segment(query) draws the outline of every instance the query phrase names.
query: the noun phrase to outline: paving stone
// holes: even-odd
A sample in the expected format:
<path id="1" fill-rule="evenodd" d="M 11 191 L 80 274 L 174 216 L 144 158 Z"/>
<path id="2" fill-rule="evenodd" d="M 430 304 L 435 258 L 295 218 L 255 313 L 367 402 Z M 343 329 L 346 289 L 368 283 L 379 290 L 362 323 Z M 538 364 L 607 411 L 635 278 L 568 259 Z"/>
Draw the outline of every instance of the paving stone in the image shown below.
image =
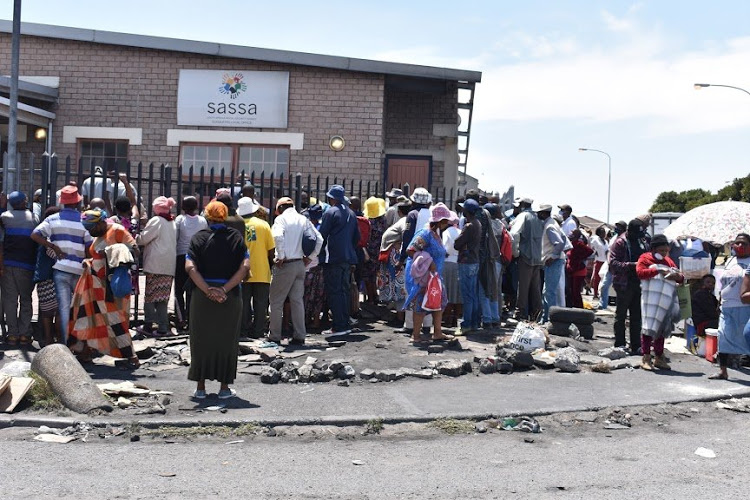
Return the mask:
<path id="1" fill-rule="evenodd" d="M 623 348 L 617 347 L 609 347 L 598 352 L 599 356 L 612 360 L 616 360 L 628 357 L 630 355 Z"/>
<path id="2" fill-rule="evenodd" d="M 490 359 L 486 358 L 481 360 L 479 367 L 480 372 L 484 374 L 491 374 L 497 371 L 495 359 Z"/>
<path id="3" fill-rule="evenodd" d="M 432 379 L 434 376 L 434 371 L 430 367 L 425 369 L 417 370 L 411 370 L 405 374 L 408 376 L 424 379 Z"/>
<path id="4" fill-rule="evenodd" d="M 427 352 L 431 354 L 437 354 L 442 353 L 445 351 L 445 347 L 442 345 L 436 344 L 432 344 L 434 345 L 429 345 L 427 349 Z"/>
<path id="5" fill-rule="evenodd" d="M 374 378 L 381 381 L 388 382 L 398 380 L 404 377 L 406 375 L 398 370 L 389 369 L 384 370 L 380 370 L 375 372 Z"/>
<path id="6" fill-rule="evenodd" d="M 367 368 L 360 371 L 360 378 L 363 379 L 369 379 L 373 378 L 375 374 L 375 370 L 368 368 Z"/>
<path id="7" fill-rule="evenodd" d="M 299 381 L 305 383 L 310 382 L 311 378 L 314 368 L 311 364 L 305 364 L 298 369 Z"/>

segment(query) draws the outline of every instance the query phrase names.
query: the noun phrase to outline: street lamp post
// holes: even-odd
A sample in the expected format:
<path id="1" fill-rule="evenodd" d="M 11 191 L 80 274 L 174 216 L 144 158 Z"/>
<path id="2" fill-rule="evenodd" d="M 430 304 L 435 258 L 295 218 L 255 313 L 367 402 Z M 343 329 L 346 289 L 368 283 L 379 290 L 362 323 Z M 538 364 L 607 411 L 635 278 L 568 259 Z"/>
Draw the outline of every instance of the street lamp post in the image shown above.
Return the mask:
<path id="1" fill-rule="evenodd" d="M 699 83 L 695 83 L 694 86 L 695 89 L 698 90 L 709 87 L 719 87 L 735 89 L 743 92 L 749 95 L 750 95 L 750 91 L 747 90 L 739 87 L 734 86 L 717 84 Z"/>
<path id="2" fill-rule="evenodd" d="M 608 159 L 608 186 L 607 209 L 607 217 L 606 221 L 608 225 L 610 222 L 610 217 L 611 195 L 611 156 L 607 153 L 603 151 L 597 149 L 583 148 L 579 148 L 579 151 L 588 151 L 597 152 L 606 155 Z"/>

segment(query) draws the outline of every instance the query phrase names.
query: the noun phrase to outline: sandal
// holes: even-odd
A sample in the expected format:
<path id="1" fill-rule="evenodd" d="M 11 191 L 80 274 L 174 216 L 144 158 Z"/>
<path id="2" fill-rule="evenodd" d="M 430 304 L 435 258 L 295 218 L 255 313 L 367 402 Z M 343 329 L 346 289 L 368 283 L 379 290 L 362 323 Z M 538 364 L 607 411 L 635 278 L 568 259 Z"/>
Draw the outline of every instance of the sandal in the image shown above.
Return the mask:
<path id="1" fill-rule="evenodd" d="M 18 345 L 19 341 L 19 338 L 16 336 L 7 336 L 6 341 L 7 344 L 11 346 L 15 346 Z"/>
<path id="2" fill-rule="evenodd" d="M 450 341 L 455 339 L 456 338 L 452 335 L 442 335 L 441 337 L 435 338 L 431 338 L 431 341 L 434 342 Z"/>
<path id="3" fill-rule="evenodd" d="M 720 372 L 708 376 L 708 379 L 713 380 L 728 380 L 728 375 L 724 375 Z"/>
<path id="4" fill-rule="evenodd" d="M 18 342 L 21 345 L 27 346 L 32 344 L 33 340 L 32 338 L 25 335 L 21 335 Z"/>
<path id="5" fill-rule="evenodd" d="M 120 360 L 116 361 L 116 366 L 122 370 L 137 370 L 140 366 L 140 361 L 136 358 L 131 358 L 127 360 Z"/>

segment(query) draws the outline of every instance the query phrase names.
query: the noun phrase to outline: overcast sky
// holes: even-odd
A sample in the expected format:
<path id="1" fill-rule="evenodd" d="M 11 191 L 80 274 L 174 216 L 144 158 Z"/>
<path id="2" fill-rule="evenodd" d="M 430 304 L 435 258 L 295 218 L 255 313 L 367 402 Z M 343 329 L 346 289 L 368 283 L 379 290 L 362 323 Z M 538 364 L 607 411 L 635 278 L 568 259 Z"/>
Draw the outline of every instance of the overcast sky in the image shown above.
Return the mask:
<path id="1" fill-rule="evenodd" d="M 579 147 L 597 148 L 612 155 L 612 222 L 645 212 L 660 191 L 701 187 L 715 191 L 731 179 L 750 174 L 750 95 L 726 88 L 692 89 L 695 81 L 750 88 L 750 1 L 653 0 L 644 2 L 549 0 L 463 2 L 431 1 L 395 1 L 328 3 L 303 1 L 241 2 L 130 0 L 124 2 L 23 0 L 22 21 L 309 52 L 476 70 L 484 74 L 476 96 L 467 173 L 479 178 L 482 189 L 503 191 L 515 184 L 517 195 L 530 196 L 537 202 L 570 203 L 578 215 L 606 218 L 607 160 L 602 154 L 578 152 Z M 12 1 L 6 0 L 0 18 L 12 18 Z"/>

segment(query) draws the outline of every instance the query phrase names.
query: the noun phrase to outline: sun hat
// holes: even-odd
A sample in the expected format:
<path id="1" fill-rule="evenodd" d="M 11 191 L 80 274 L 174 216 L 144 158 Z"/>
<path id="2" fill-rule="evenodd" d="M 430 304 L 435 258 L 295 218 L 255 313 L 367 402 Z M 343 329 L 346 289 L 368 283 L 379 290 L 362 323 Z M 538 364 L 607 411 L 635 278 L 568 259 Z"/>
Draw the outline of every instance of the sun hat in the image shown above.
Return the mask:
<path id="1" fill-rule="evenodd" d="M 345 190 L 343 186 L 339 185 L 332 185 L 326 194 L 327 198 L 333 199 L 341 203 L 348 203 L 348 200 L 345 195 Z"/>
<path id="2" fill-rule="evenodd" d="M 375 197 L 369 197 L 365 202 L 365 214 L 368 219 L 374 219 L 383 216 L 386 212 L 385 204 L 385 200 L 381 198 Z"/>
<path id="3" fill-rule="evenodd" d="M 412 202 L 423 205 L 429 205 L 432 201 L 432 196 L 425 188 L 419 187 L 414 190 L 411 196 Z"/>
<path id="4" fill-rule="evenodd" d="M 248 197 L 243 197 L 238 200 L 237 214 L 240 216 L 245 216 L 254 214 L 258 209 L 258 205 L 254 203 L 252 199 Z"/>
<path id="5" fill-rule="evenodd" d="M 60 198 L 60 204 L 64 205 L 68 205 L 77 204 L 81 202 L 83 198 L 79 193 L 77 187 L 71 185 L 67 185 L 62 188 Z"/>
<path id="6" fill-rule="evenodd" d="M 438 222 L 442 220 L 451 220 L 451 212 L 445 204 L 441 203 L 437 203 L 437 204 L 430 208 L 430 215 L 429 222 L 431 223 Z"/>
<path id="7" fill-rule="evenodd" d="M 386 197 L 391 198 L 398 198 L 399 196 L 403 196 L 403 192 L 401 189 L 397 188 L 392 188 L 391 190 L 386 193 L 385 194 Z"/>
<path id="8" fill-rule="evenodd" d="M 537 212 L 551 212 L 553 207 L 551 206 L 553 205 L 549 204 L 543 203 L 545 204 L 540 204 L 538 209 Z"/>

